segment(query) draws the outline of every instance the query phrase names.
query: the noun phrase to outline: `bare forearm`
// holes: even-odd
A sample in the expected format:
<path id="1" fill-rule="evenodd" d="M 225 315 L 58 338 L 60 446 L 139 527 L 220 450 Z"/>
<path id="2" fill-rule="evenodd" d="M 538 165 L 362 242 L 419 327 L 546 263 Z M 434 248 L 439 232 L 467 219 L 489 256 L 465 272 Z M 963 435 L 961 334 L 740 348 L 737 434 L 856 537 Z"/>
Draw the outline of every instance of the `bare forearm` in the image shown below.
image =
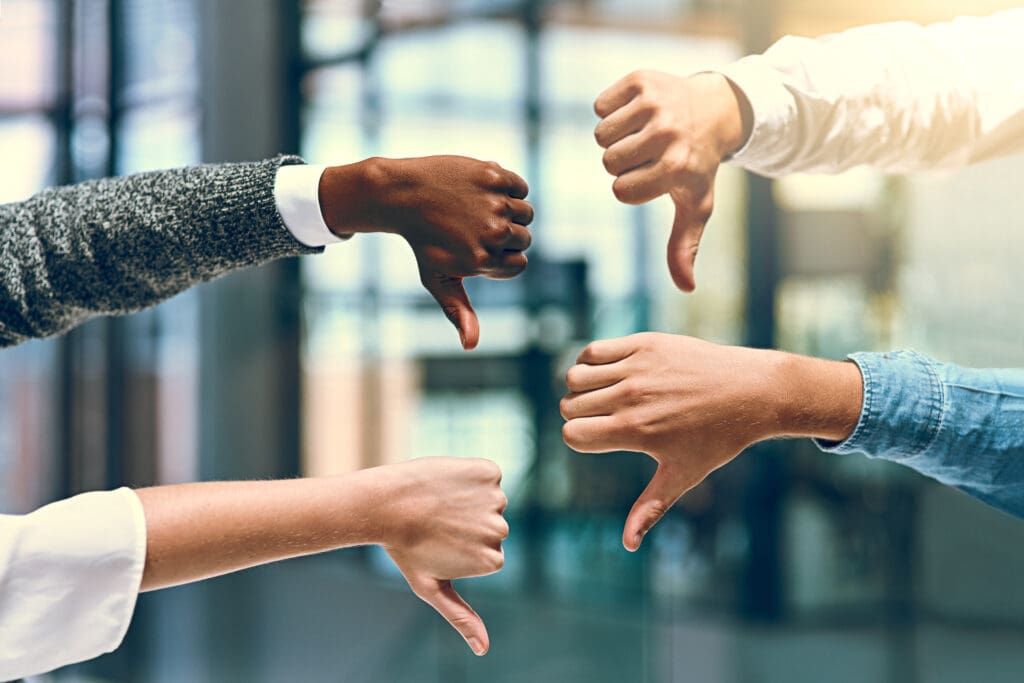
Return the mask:
<path id="1" fill-rule="evenodd" d="M 197 483 L 141 489 L 137 491 L 145 512 L 147 531 L 147 554 L 141 590 L 153 590 L 198 580 L 274 561 L 348 546 L 379 542 L 383 535 L 383 519 L 374 513 L 386 493 L 365 472 L 341 477 L 271 481 Z"/>

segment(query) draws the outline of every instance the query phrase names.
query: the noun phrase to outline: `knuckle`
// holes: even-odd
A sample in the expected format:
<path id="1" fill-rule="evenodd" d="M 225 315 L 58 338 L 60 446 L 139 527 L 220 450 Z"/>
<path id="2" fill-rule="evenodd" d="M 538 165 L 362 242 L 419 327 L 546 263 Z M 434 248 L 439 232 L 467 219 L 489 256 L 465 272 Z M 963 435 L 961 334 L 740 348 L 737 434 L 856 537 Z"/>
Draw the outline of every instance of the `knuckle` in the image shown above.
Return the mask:
<path id="1" fill-rule="evenodd" d="M 493 215 L 503 216 L 509 213 L 510 208 L 508 198 L 504 196 L 495 196 L 490 197 L 487 203 L 488 212 Z"/>
<path id="2" fill-rule="evenodd" d="M 646 84 L 648 73 L 646 70 L 634 70 L 628 74 L 625 78 L 627 84 L 642 91 L 643 86 Z"/>
<path id="3" fill-rule="evenodd" d="M 659 104 L 656 98 L 652 97 L 648 92 L 640 92 L 634 100 L 638 112 L 647 115 L 655 114 L 659 109 Z"/>
<path id="4" fill-rule="evenodd" d="M 493 162 L 487 162 L 484 166 L 481 176 L 483 183 L 489 186 L 495 186 L 501 184 L 503 180 L 503 177 L 499 167 Z"/>
<path id="5" fill-rule="evenodd" d="M 647 520 L 647 527 L 649 528 L 666 515 L 671 507 L 665 501 L 659 500 L 653 500 L 648 504 L 648 508 L 646 516 Z"/>
<path id="6" fill-rule="evenodd" d="M 513 229 L 510 223 L 501 216 L 491 216 L 485 223 L 485 231 L 494 239 L 502 243 L 507 242 L 513 235 Z"/>
<path id="7" fill-rule="evenodd" d="M 622 431 L 626 433 L 635 435 L 640 433 L 640 425 L 641 421 L 635 411 L 624 411 L 614 418 L 615 425 Z"/>
<path id="8" fill-rule="evenodd" d="M 580 386 L 582 368 L 577 365 L 573 365 L 566 373 L 566 386 L 572 391 L 576 391 L 576 388 Z M 567 397 L 563 399 L 563 404 L 567 399 Z"/>
<path id="9" fill-rule="evenodd" d="M 642 332 L 634 334 L 636 346 L 642 350 L 651 350 L 655 345 L 659 337 L 659 333 L 649 332 Z"/>
<path id="10" fill-rule="evenodd" d="M 624 380 L 617 386 L 617 392 L 619 396 L 619 400 L 626 405 L 635 406 L 643 403 L 643 390 L 641 386 L 638 382 L 631 380 Z"/>
<path id="11" fill-rule="evenodd" d="M 459 614 L 447 615 L 447 619 L 454 628 L 464 635 L 469 633 L 475 624 L 475 619 L 470 615 L 462 613 L 457 613 Z"/>
<path id="12" fill-rule="evenodd" d="M 493 260 L 492 254 L 485 248 L 482 246 L 478 245 L 472 250 L 471 259 L 472 272 L 476 273 L 480 272 L 490 266 Z"/>

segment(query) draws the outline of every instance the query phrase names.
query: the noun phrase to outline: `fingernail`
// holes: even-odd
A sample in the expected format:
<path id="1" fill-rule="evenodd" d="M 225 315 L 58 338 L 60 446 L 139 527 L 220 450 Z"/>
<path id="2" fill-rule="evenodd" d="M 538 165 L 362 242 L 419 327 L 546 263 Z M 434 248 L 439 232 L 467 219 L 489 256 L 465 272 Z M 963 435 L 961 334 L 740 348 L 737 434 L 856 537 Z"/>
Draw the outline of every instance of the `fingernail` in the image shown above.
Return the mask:
<path id="1" fill-rule="evenodd" d="M 459 334 L 461 345 L 462 345 L 464 349 L 466 345 L 466 339 L 465 334 L 460 328 L 459 333 Z"/>
<path id="2" fill-rule="evenodd" d="M 638 549 L 642 542 L 643 536 L 644 536 L 643 532 L 638 532 L 634 538 L 634 550 Z"/>
<path id="3" fill-rule="evenodd" d="M 483 656 L 485 652 L 482 642 L 478 638 L 472 637 L 467 640 L 470 647 L 474 653 L 478 656 Z"/>

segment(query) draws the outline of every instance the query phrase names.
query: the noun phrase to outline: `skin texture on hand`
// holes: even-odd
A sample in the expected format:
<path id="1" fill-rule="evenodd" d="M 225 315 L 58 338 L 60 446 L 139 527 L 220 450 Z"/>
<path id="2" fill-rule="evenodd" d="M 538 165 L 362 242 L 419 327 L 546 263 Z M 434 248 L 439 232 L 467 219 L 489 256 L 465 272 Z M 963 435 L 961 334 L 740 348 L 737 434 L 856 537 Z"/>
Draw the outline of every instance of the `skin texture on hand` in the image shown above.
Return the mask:
<path id="1" fill-rule="evenodd" d="M 749 446 L 761 440 L 786 436 L 807 436 L 841 440 L 854 430 L 861 410 L 863 379 L 853 363 L 827 361 L 764 350 L 722 346 L 684 336 L 644 333 L 623 338 L 594 342 L 585 348 L 567 375 L 568 394 L 561 402 L 564 441 L 576 451 L 594 453 L 622 450 L 644 452 L 659 462 L 656 473 L 629 513 L 623 533 L 623 545 L 634 552 L 648 531 L 682 495 Z"/>
<path id="2" fill-rule="evenodd" d="M 492 462 L 480 459 L 426 458 L 335 477 L 273 481 L 216 482 L 145 488 L 137 491 L 147 522 L 147 552 L 141 590 L 147 591 L 195 581 L 278 560 L 357 545 L 380 544 L 387 550 L 416 594 L 446 618 L 479 656 L 486 653 L 490 645 L 484 622 L 454 590 L 452 579 L 487 575 L 501 570 L 504 560 L 501 544 L 509 532 L 503 514 L 507 501 L 500 488 L 501 470 Z"/>
<path id="3" fill-rule="evenodd" d="M 675 204 L 675 215 L 667 250 L 668 267 L 676 287 L 687 292 L 695 289 L 694 264 L 702 234 L 713 209 L 715 176 L 723 157 L 740 147 L 749 133 L 749 104 L 741 93 L 721 74 L 705 73 L 683 78 L 655 71 L 636 71 L 619 80 L 598 96 L 593 107 L 601 120 L 595 130 L 595 139 L 604 150 L 603 165 L 615 178 L 612 191 L 621 202 L 640 205 L 668 193 Z"/>
<path id="4" fill-rule="evenodd" d="M 482 276 L 499 279 L 517 277 L 528 266 L 525 252 L 531 244 L 531 234 L 527 227 L 534 218 L 533 207 L 525 201 L 529 185 L 520 177 L 495 163 L 457 156 L 436 156 L 410 159 L 371 159 L 351 165 L 327 168 L 320 182 L 320 202 L 326 224 L 337 235 L 358 232 L 389 232 L 401 235 L 412 249 L 417 260 L 421 281 L 459 331 L 462 346 L 467 350 L 475 348 L 479 340 L 479 323 L 462 283 L 465 277 Z"/>

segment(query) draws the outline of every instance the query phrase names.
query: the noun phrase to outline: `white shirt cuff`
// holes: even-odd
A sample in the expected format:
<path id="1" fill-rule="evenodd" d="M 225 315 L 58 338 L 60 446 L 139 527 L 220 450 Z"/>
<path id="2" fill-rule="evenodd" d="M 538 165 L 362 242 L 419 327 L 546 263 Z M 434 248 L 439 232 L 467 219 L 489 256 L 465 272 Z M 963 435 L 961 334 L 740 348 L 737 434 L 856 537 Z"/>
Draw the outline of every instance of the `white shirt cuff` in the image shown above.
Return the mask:
<path id="1" fill-rule="evenodd" d="M 744 93 L 750 104 L 753 117 L 751 133 L 744 145 L 730 156 L 729 161 L 754 171 L 771 173 L 779 155 L 779 142 L 787 139 L 787 132 L 796 116 L 796 105 L 793 95 L 786 86 L 780 73 L 766 62 L 762 55 L 752 55 L 715 71 L 722 74 Z"/>
<path id="2" fill-rule="evenodd" d="M 0 515 L 0 575 L 3 585 L 0 615 L 0 680 L 36 675 L 72 663 L 85 661 L 118 648 L 130 624 L 144 570 L 146 554 L 146 524 L 141 502 L 132 490 L 124 488 L 109 492 L 93 492 L 60 501 L 23 516 Z"/>
<path id="3" fill-rule="evenodd" d="M 319 201 L 319 187 L 321 176 L 328 166 L 320 165 L 286 165 L 279 168 L 276 175 L 274 192 L 278 210 L 286 226 L 296 240 L 307 246 L 320 247 L 343 241 L 343 238 L 332 233 L 324 221 Z"/>

